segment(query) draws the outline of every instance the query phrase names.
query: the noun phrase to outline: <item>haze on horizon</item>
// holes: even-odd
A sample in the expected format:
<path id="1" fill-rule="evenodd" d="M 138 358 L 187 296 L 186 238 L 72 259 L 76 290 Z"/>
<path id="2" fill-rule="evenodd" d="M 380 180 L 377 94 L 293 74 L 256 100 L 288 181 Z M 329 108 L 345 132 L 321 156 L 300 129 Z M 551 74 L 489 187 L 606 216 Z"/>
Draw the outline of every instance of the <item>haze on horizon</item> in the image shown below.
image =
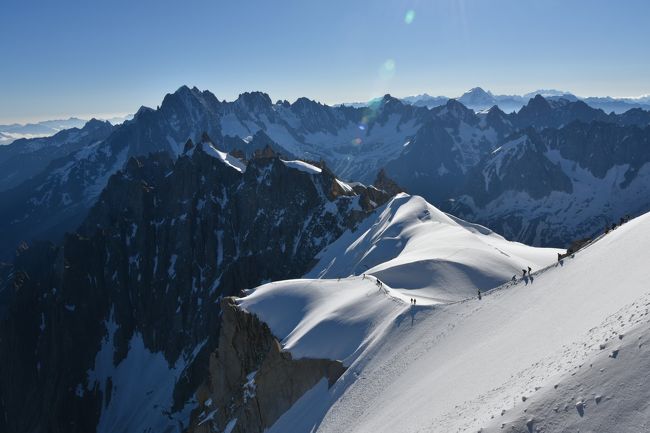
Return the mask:
<path id="1" fill-rule="evenodd" d="M 530 0 L 440 0 L 431 2 L 375 0 L 312 2 L 281 0 L 272 3 L 255 0 L 233 3 L 193 0 L 181 4 L 167 0 L 134 2 L 115 0 L 100 3 L 66 0 L 60 2 L 7 0 L 3 8 L 3 25 L 0 29 L 0 50 L 3 56 L 0 79 L 0 124 L 74 116 L 105 117 L 135 112 L 140 105 L 158 106 L 164 95 L 185 84 L 212 91 L 220 99 L 233 100 L 243 91 L 265 91 L 275 100 L 305 96 L 328 104 L 366 100 L 388 93 L 400 97 L 424 93 L 454 97 L 477 85 L 498 94 L 522 94 L 542 88 L 565 90 L 581 96 L 638 96 L 650 94 L 650 61 L 644 45 L 650 38 L 650 3 L 643 0 L 629 0 L 623 8 L 619 3 L 601 0 Z"/>

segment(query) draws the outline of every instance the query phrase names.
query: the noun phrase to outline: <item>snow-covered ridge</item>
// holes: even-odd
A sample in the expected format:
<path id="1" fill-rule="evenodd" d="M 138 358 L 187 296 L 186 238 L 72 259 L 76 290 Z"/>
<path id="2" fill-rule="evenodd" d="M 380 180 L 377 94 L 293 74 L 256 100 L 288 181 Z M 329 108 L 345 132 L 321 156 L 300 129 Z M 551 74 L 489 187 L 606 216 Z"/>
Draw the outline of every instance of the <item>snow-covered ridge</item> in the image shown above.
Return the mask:
<path id="1" fill-rule="evenodd" d="M 368 218 L 355 232 L 347 232 L 318 255 L 319 262 L 306 276 L 312 278 L 337 278 L 371 273 L 388 285 L 404 293 L 406 297 L 419 296 L 422 303 L 435 303 L 455 301 L 475 294 L 478 289 L 487 290 L 501 284 L 528 267 L 538 269 L 553 262 L 560 250 L 544 248 L 535 248 L 507 240 L 484 227 L 466 222 L 442 212 L 419 197 L 402 193 L 398 195 Z"/>
<path id="2" fill-rule="evenodd" d="M 373 277 L 354 276 L 340 279 L 286 281 L 262 286 L 239 302 L 242 307 L 261 316 L 288 349 L 299 356 L 316 357 L 326 355 L 344 360 L 349 369 L 332 388 L 317 386 L 281 418 L 269 431 L 380 432 L 520 431 L 562 432 L 566 426 L 587 431 L 645 431 L 649 421 L 646 410 L 648 390 L 633 379 L 647 376 L 647 355 L 637 353 L 645 344 L 629 344 L 628 337 L 649 328 L 650 289 L 646 285 L 650 272 L 645 263 L 650 245 L 650 215 L 646 214 L 620 227 L 577 254 L 484 296 L 447 305 L 413 306 L 401 299 L 401 294 L 390 287 L 377 285 Z M 444 214 L 429 215 L 431 223 L 446 224 Z M 619 382 L 635 389 L 619 389 Z M 625 369 L 617 367 L 626 361 Z"/>
<path id="3" fill-rule="evenodd" d="M 288 167 L 310 174 L 320 174 L 322 171 L 322 169 L 306 162 L 300 160 L 296 160 L 288 161 L 282 160 L 283 163 Z"/>
<path id="4" fill-rule="evenodd" d="M 221 161 L 228 166 L 231 167 L 241 173 L 246 172 L 246 166 L 244 162 L 233 156 L 225 152 L 219 150 L 210 142 L 202 142 L 203 150 L 209 155 Z"/>
<path id="5" fill-rule="evenodd" d="M 367 345 L 379 336 L 377 327 L 383 323 L 383 318 L 390 317 L 395 318 L 403 312 L 406 304 L 387 291 L 380 289 L 374 277 L 369 276 L 335 280 L 321 280 L 303 279 L 274 282 L 261 286 L 241 300 L 240 307 L 257 315 L 270 326 L 275 336 L 280 338 L 285 349 L 291 351 L 296 358 L 325 358 L 342 361 L 347 365 L 351 364 Z"/>

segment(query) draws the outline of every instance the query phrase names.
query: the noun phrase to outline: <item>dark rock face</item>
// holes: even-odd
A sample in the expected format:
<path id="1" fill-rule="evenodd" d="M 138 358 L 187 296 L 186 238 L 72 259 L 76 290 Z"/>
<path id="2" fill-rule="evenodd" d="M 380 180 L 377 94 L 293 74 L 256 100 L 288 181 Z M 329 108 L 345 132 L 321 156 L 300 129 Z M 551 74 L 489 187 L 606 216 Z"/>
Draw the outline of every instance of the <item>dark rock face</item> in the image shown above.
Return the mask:
<path id="1" fill-rule="evenodd" d="M 241 433 L 262 432 L 269 427 L 304 394 L 324 378 L 331 385 L 346 371 L 340 361 L 320 359 L 303 359 L 293 360 L 291 354 L 282 350 L 279 343 L 267 326 L 256 317 L 238 308 L 233 298 L 225 298 L 222 302 L 222 325 L 219 338 L 219 349 L 210 355 L 209 377 L 198 390 L 198 407 L 193 413 L 189 432 L 204 433 L 223 431 L 230 423 L 232 432 Z"/>
<path id="2" fill-rule="evenodd" d="M 511 141 L 493 152 L 483 163 L 478 165 L 467 177 L 465 189 L 473 197 L 476 204 L 482 206 L 495 199 L 507 191 L 524 192 L 534 199 L 539 199 L 555 191 L 572 193 L 572 184 L 569 178 L 558 165 L 552 163 L 545 155 L 547 150 L 534 130 L 530 129 L 517 138 L 513 137 Z"/>
<path id="3" fill-rule="evenodd" d="M 506 115 L 498 110 L 492 110 L 482 118 L 455 100 L 449 100 L 445 106 L 437 107 L 432 110 L 434 117 L 425 123 L 403 149 L 399 157 L 389 162 L 385 167 L 386 173 L 410 193 L 420 195 L 438 207 L 446 200 L 452 197 L 459 187 L 465 180 L 467 172 L 492 150 L 504 135 L 511 132 L 512 128 Z"/>
<path id="4" fill-rule="evenodd" d="M 650 166 L 650 127 L 624 126 L 601 122 L 584 123 L 574 122 L 560 129 L 548 129 L 538 132 L 531 128 L 510 137 L 507 142 L 486 157 L 470 171 L 464 183 L 457 191 L 457 199 L 452 201 L 448 209 L 452 213 L 466 219 L 487 225 L 507 237 L 536 245 L 564 247 L 577 239 L 588 238 L 601 232 L 605 226 L 628 214 L 638 214 L 650 210 L 650 187 L 646 180 Z"/>
<path id="5" fill-rule="evenodd" d="M 401 186 L 400 186 L 386 174 L 386 173 L 382 168 L 378 174 L 373 185 L 383 191 L 387 192 L 392 196 L 405 191 Z"/>
<path id="6" fill-rule="evenodd" d="M 304 275 L 317 252 L 367 215 L 361 204 L 370 193 L 378 206 L 390 197 L 372 188 L 331 194 L 338 182 L 329 170 L 306 172 L 291 167 L 273 154 L 251 159 L 243 174 L 205 151 L 201 142 L 174 162 L 165 152 L 140 159 L 130 158 L 122 171 L 114 175 L 76 234 L 67 235 L 61 248 L 42 243 L 23 250 L 10 270 L 3 270 L 7 282 L 0 292 L 6 307 L 0 316 L 0 363 L 3 367 L 0 388 L 0 432 L 40 431 L 84 432 L 117 428 L 126 430 L 150 428 L 154 431 L 179 431 L 195 403 L 192 396 L 207 375 L 209 356 L 218 347 L 220 299 L 267 281 Z M 125 375 L 125 370 L 138 376 L 137 381 Z M 281 364 L 287 360 L 284 353 L 275 362 Z"/>

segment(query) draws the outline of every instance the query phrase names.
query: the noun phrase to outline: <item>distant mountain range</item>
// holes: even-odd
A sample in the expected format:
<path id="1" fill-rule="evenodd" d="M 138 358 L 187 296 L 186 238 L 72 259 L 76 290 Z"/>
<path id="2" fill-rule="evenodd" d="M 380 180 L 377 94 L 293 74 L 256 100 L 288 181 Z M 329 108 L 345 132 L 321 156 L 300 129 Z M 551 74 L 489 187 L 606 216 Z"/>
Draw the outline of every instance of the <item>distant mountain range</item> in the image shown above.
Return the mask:
<path id="1" fill-rule="evenodd" d="M 16 123 L 4 125 L 0 125 L 0 145 L 4 145 L 9 144 L 18 139 L 25 138 L 39 138 L 51 136 L 65 129 L 78 128 L 82 128 L 89 119 L 83 119 L 75 117 L 71 117 L 67 119 L 47 120 L 34 123 L 30 123 L 22 124 Z M 133 117 L 131 115 L 114 117 L 106 119 L 101 119 L 108 121 L 113 125 L 120 124 Z"/>
<path id="2" fill-rule="evenodd" d="M 475 111 L 484 111 L 496 105 L 505 112 L 519 111 L 532 98 L 538 94 L 549 100 L 556 100 L 563 99 L 573 102 L 580 100 L 597 109 L 601 109 L 607 113 L 613 112 L 619 114 L 634 108 L 650 109 L 650 95 L 636 98 L 590 97 L 580 97 L 568 92 L 551 89 L 542 89 L 522 95 L 496 95 L 479 87 L 476 87 L 455 98 L 465 106 Z M 420 95 L 401 98 L 403 102 L 413 105 L 431 108 L 443 105 L 451 98 L 444 96 L 432 96 L 425 93 Z M 363 106 L 368 104 L 360 103 L 345 104 L 343 105 Z"/>
<path id="3" fill-rule="evenodd" d="M 19 241 L 37 239 L 59 239 L 65 231 L 74 230 L 94 204 L 113 173 L 121 169 L 129 158 L 163 151 L 175 159 L 182 155 L 188 138 L 198 143 L 206 133 L 219 151 L 246 161 L 256 152 L 267 147 L 287 158 L 323 162 L 335 174 L 345 181 L 372 182 L 381 170 L 411 194 L 417 194 L 446 211 L 452 211 L 496 230 L 511 239 L 543 246 L 562 246 L 579 237 L 590 236 L 621 215 L 650 209 L 650 195 L 645 195 L 645 165 L 650 159 L 645 147 L 650 135 L 650 112 L 636 107 L 621 114 L 607 113 L 584 102 L 536 95 L 517 112 L 507 114 L 497 106 L 477 112 L 454 98 L 435 108 L 406 103 L 388 94 L 365 107 L 329 106 L 301 97 L 293 103 L 272 100 L 262 92 L 243 93 L 234 102 L 220 101 L 210 92 L 184 86 L 165 96 L 159 109 L 142 107 L 131 120 L 117 126 L 94 120 L 79 129 L 64 130 L 49 138 L 25 139 L 0 147 L 0 201 L 0 258 L 9 259 Z M 565 219 L 551 218 L 550 210 L 569 209 Z M 474 91 L 472 101 L 479 101 L 483 93 Z M 568 140 L 561 145 L 551 142 L 552 138 Z M 588 169 L 576 176 L 577 167 Z M 526 157 L 499 157 L 512 154 Z"/>
<path id="4" fill-rule="evenodd" d="M 411 105 L 432 108 L 445 105 L 448 100 L 455 99 L 474 111 L 484 111 L 496 105 L 503 111 L 507 113 L 520 110 L 532 98 L 538 94 L 549 100 L 565 99 L 572 102 L 580 100 L 594 108 L 601 109 L 607 113 L 613 112 L 619 114 L 634 108 L 650 110 L 650 95 L 642 96 L 635 98 L 593 97 L 580 97 L 568 92 L 551 89 L 542 89 L 521 95 L 496 95 L 479 87 L 475 87 L 469 90 L 459 97 L 453 98 L 445 96 L 432 96 L 426 93 L 400 98 L 401 101 Z M 62 130 L 72 128 L 80 128 L 89 120 L 74 117 L 68 119 L 54 120 L 48 120 L 35 123 L 0 125 L 0 145 L 8 144 L 20 138 L 35 138 L 51 136 Z M 338 104 L 334 107 L 346 106 L 356 108 L 368 107 L 379 102 L 381 98 L 366 102 L 358 102 Z M 133 118 L 133 115 L 100 118 L 116 125 Z"/>

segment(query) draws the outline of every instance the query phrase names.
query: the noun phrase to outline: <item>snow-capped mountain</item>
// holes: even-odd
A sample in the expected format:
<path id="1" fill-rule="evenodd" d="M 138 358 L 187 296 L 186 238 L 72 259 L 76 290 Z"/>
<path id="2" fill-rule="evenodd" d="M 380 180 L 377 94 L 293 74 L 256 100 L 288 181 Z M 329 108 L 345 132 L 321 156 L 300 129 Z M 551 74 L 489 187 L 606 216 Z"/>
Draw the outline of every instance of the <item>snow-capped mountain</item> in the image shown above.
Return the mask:
<path id="1" fill-rule="evenodd" d="M 521 95 L 496 95 L 479 87 L 476 87 L 455 98 L 476 112 L 488 109 L 495 105 L 505 112 L 509 113 L 518 111 L 537 95 L 553 101 L 565 100 L 570 102 L 583 101 L 593 108 L 602 110 L 609 113 L 621 114 L 629 110 L 638 108 L 650 111 L 650 103 L 647 98 L 642 97 L 638 98 L 588 97 L 579 97 L 569 92 L 552 89 L 541 89 Z M 444 96 L 431 96 L 425 93 L 420 95 L 401 98 L 405 103 L 432 108 L 443 105 L 451 98 Z"/>
<path id="2" fill-rule="evenodd" d="M 58 241 L 65 232 L 74 230 L 83 219 L 107 183 L 110 176 L 122 168 L 130 157 L 145 156 L 150 153 L 165 152 L 174 157 L 180 155 L 188 138 L 198 140 L 203 132 L 221 138 L 217 112 L 220 103 L 211 93 L 183 87 L 177 92 L 166 96 L 158 110 L 142 107 L 131 120 L 115 128 L 105 139 L 84 143 L 65 155 L 52 161 L 36 175 L 15 187 L 0 193 L 0 200 L 9 205 L 0 209 L 0 246 L 0 254 L 5 257 L 12 255 L 15 247 L 20 240 L 45 239 Z M 35 141 L 31 140 L 21 145 L 33 146 Z M 49 146 L 49 140 L 41 143 Z"/>
<path id="3" fill-rule="evenodd" d="M 486 91 L 479 87 L 471 89 L 460 96 L 457 100 L 467 107 L 470 107 L 476 111 L 482 111 L 491 107 L 497 105 L 498 101 L 490 91 Z"/>
<path id="4" fill-rule="evenodd" d="M 650 113 L 641 110 L 619 115 L 608 115 L 581 102 L 549 101 L 538 95 L 517 113 L 508 115 L 495 107 L 483 113 L 476 114 L 455 100 L 450 100 L 445 106 L 432 109 L 432 117 L 405 146 L 400 156 L 386 165 L 387 174 L 410 193 L 422 195 L 432 203 L 462 217 L 488 226 L 512 239 L 535 245 L 565 246 L 577 239 L 590 236 L 624 214 L 636 214 L 650 210 L 650 202 L 644 192 L 643 166 L 648 160 L 644 146 L 650 129 Z M 621 181 L 612 186 L 604 175 L 609 169 L 628 179 L 637 179 L 633 187 Z M 545 145 L 520 139 L 522 135 L 547 137 Z M 553 148 L 565 155 L 564 162 L 550 156 L 546 148 Z M 583 174 L 576 177 L 574 167 L 583 167 Z"/>
<path id="5" fill-rule="evenodd" d="M 243 137 L 250 136 L 261 130 L 288 152 L 301 158 L 325 160 L 335 173 L 343 178 L 364 181 L 372 180 L 380 167 L 399 154 L 405 141 L 416 132 L 429 115 L 428 109 L 409 106 L 387 95 L 364 108 L 342 107 L 329 107 L 302 97 L 292 104 L 285 101 L 272 104 L 270 98 L 263 94 L 243 94 L 235 102 L 224 104 L 221 126 L 223 135 Z"/>
<path id="6" fill-rule="evenodd" d="M 433 109 L 431 119 L 421 127 L 413 137 L 405 143 L 399 156 L 387 163 L 385 167 L 387 174 L 410 193 L 422 195 L 435 204 L 443 202 L 462 180 L 467 172 L 480 161 L 483 156 L 493 149 L 505 134 L 513 130 L 510 119 L 496 108 L 483 115 L 478 115 L 455 100 L 449 100 L 446 105 Z"/>
<path id="7" fill-rule="evenodd" d="M 484 224 L 488 220 L 490 226 L 506 236 L 538 245 L 567 245 L 575 239 L 594 236 L 629 213 L 634 215 L 650 211 L 650 185 L 647 178 L 650 167 L 650 127 L 624 127 L 602 122 L 586 123 L 576 122 L 559 129 L 546 129 L 540 132 L 529 129 L 513 137 L 482 160 L 468 175 L 461 194 L 452 202 L 451 211 L 457 215 Z"/>
<path id="8" fill-rule="evenodd" d="M 210 92 L 184 86 L 165 97 L 158 109 L 141 108 L 131 120 L 110 130 L 110 134 L 79 139 L 74 129 L 47 139 L 20 140 L 0 153 L 0 162 L 6 154 L 6 170 L 0 180 L 5 190 L 0 193 L 0 200 L 7 205 L 0 209 L 0 258 L 9 259 L 20 241 L 38 239 L 60 239 L 63 233 L 75 229 L 95 202 L 110 176 L 122 167 L 128 159 L 162 151 L 175 158 L 181 155 L 188 138 L 198 142 L 206 132 L 222 150 L 245 159 L 267 146 L 291 159 L 323 160 L 340 178 L 370 182 L 384 167 L 387 174 L 410 193 L 421 195 L 434 204 L 449 210 L 447 200 L 470 194 L 464 188 L 473 169 L 495 149 L 504 144 L 510 135 L 531 126 L 539 130 L 564 127 L 575 121 L 611 123 L 631 128 L 650 124 L 650 113 L 639 108 L 622 114 L 607 114 L 580 101 L 548 100 L 541 96 L 534 97 L 517 113 L 507 114 L 496 106 L 477 113 L 455 100 L 448 100 L 444 105 L 431 109 L 409 105 L 387 95 L 362 108 L 332 107 L 302 98 L 292 104 L 286 101 L 272 102 L 269 96 L 260 92 L 243 93 L 233 102 L 220 101 Z M 495 96 L 475 88 L 468 96 L 477 99 Z M 571 233 L 571 238 L 586 236 L 595 230 L 593 226 L 587 230 Z M 545 237 L 522 237 L 520 241 L 544 242 Z M 506 201 L 496 213 L 508 213 L 511 203 Z M 500 226 L 507 234 L 519 236 L 521 232 Z M 618 210 L 634 213 L 643 206 Z M 476 218 L 489 226 L 493 223 L 476 214 Z M 550 184 L 559 183 L 559 179 L 547 179 Z"/>
<path id="9" fill-rule="evenodd" d="M 66 231 L 73 230 L 94 203 L 111 175 L 121 168 L 129 157 L 164 151 L 174 158 L 181 154 L 188 138 L 198 141 L 204 132 L 212 137 L 223 150 L 250 155 L 255 150 L 268 145 L 288 157 L 325 161 L 342 178 L 357 178 L 366 182 L 371 181 L 384 164 L 399 154 L 407 137 L 415 133 L 429 115 L 428 109 L 408 106 L 387 95 L 370 108 L 356 109 L 347 107 L 333 108 L 302 98 L 291 104 L 284 102 L 273 104 L 268 96 L 259 92 L 245 93 L 232 103 L 220 101 L 210 92 L 182 86 L 175 93 L 166 95 L 159 109 L 141 108 L 131 120 L 118 127 L 102 141 L 80 142 L 78 147 L 65 147 L 67 154 L 51 161 L 40 171 L 35 170 L 27 180 L 0 194 L 0 200 L 7 204 L 0 213 L 2 230 L 0 254 L 7 259 L 19 241 L 37 238 L 58 239 Z M 16 148 L 53 147 L 52 139 L 16 143 Z"/>
<path id="10" fill-rule="evenodd" d="M 181 431 L 195 405 L 197 387 L 205 379 L 210 363 L 209 354 L 217 348 L 220 323 L 219 300 L 267 281 L 299 276 L 308 270 L 316 253 L 346 230 L 354 228 L 367 214 L 390 198 L 388 194 L 375 188 L 348 184 L 337 179 L 326 166 L 281 158 L 267 148 L 245 163 L 217 148 L 207 135 L 197 145 L 189 141 L 176 161 L 163 151 L 141 159 L 129 158 L 124 168 L 113 175 L 77 233 L 67 235 L 61 247 L 43 243 L 21 249 L 0 291 L 0 403 L 0 432 L 41 431 L 57 425 L 69 432 L 156 431 Z"/>
<path id="11" fill-rule="evenodd" d="M 0 147 L 0 171 L 2 175 L 0 179 L 0 191 L 11 189 L 41 172 L 54 160 L 68 155 L 105 139 L 115 128 L 108 122 L 92 119 L 80 128 L 73 127 L 59 132 L 50 137 L 30 139 L 21 139 L 13 141 L 10 145 Z"/>
<path id="12" fill-rule="evenodd" d="M 564 432 L 568 429 L 584 431 L 645 431 L 650 420 L 644 409 L 649 393 L 641 378 L 647 374 L 650 293 L 644 283 L 649 278 L 645 252 L 650 245 L 650 215 L 646 214 L 624 225 L 575 254 L 536 271 L 528 277 L 504 285 L 482 296 L 444 305 L 411 305 L 404 295 L 386 283 L 379 287 L 374 276 L 316 280 L 291 280 L 262 285 L 243 298 L 229 301 L 228 316 L 240 315 L 236 324 L 251 316 L 263 321 L 250 329 L 266 326 L 281 346 L 267 353 L 257 364 L 250 362 L 238 377 L 236 402 L 256 405 L 256 411 L 240 411 L 238 407 L 215 406 L 209 394 L 203 396 L 190 432 L 208 432 L 207 424 L 233 432 L 372 432 L 529 431 Z M 275 384 L 269 379 L 271 365 L 278 365 L 277 357 L 284 357 L 283 383 L 312 383 L 299 397 L 289 393 L 281 400 L 282 414 L 266 397 Z M 309 375 L 297 364 L 301 359 L 334 360 L 340 363 L 326 367 L 317 375 Z M 222 342 L 255 345 L 252 339 L 222 333 Z M 258 415 L 274 414 L 267 425 L 248 423 Z M 223 345 L 215 357 L 236 356 L 231 346 Z"/>

